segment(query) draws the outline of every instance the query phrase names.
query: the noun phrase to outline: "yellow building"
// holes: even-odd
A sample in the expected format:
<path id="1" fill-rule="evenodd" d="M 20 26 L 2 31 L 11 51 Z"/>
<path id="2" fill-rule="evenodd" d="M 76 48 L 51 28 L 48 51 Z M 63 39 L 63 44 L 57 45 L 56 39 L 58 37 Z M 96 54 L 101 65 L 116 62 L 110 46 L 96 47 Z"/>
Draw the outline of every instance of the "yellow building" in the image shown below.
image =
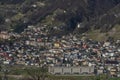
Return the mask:
<path id="1" fill-rule="evenodd" d="M 54 45 L 55 48 L 60 48 L 61 47 L 59 42 L 55 42 Z"/>

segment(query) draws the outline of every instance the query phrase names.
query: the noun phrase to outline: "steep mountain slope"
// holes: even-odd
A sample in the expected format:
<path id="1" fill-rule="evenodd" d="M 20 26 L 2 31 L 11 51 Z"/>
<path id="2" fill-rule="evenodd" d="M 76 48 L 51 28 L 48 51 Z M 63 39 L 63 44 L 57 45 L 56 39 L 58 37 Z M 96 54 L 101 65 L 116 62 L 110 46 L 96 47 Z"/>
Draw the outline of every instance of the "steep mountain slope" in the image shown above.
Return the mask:
<path id="1" fill-rule="evenodd" d="M 22 32 L 28 25 L 33 25 L 37 26 L 44 25 L 44 24 L 52 27 L 56 26 L 61 27 L 62 25 L 61 32 L 64 32 L 68 30 L 71 31 L 69 32 L 74 31 L 75 33 L 79 32 L 82 33 L 87 31 L 90 29 L 100 29 L 102 33 L 103 32 L 108 31 L 116 24 L 119 24 L 120 22 L 120 9 L 119 11 L 120 5 L 120 0 L 73 0 L 75 1 L 71 0 L 0 0 L 0 30 L 7 29 L 7 30 L 14 29 L 14 31 L 18 32 Z M 80 27 L 78 30 L 77 26 L 80 22 Z"/>

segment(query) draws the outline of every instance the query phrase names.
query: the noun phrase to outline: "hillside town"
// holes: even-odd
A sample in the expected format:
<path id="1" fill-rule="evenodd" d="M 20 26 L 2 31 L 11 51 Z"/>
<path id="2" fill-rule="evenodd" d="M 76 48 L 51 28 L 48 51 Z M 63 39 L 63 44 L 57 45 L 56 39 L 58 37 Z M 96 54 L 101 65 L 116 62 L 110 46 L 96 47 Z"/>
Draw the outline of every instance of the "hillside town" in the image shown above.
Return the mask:
<path id="1" fill-rule="evenodd" d="M 84 34 L 82 38 L 74 35 L 72 34 L 61 36 L 62 37 L 56 36 L 49 36 L 49 31 L 45 26 L 41 27 L 29 26 L 20 34 L 3 31 L 0 32 L 0 40 L 7 40 L 0 43 L 0 63 L 4 65 L 16 65 L 35 66 L 48 66 L 49 68 L 49 72 L 52 74 L 57 74 L 61 75 L 66 74 L 73 75 L 71 74 L 84 75 L 93 75 L 106 74 L 110 74 L 111 76 L 120 77 L 120 40 L 112 41 L 114 40 L 109 39 L 105 41 L 101 41 L 101 42 L 87 38 Z"/>

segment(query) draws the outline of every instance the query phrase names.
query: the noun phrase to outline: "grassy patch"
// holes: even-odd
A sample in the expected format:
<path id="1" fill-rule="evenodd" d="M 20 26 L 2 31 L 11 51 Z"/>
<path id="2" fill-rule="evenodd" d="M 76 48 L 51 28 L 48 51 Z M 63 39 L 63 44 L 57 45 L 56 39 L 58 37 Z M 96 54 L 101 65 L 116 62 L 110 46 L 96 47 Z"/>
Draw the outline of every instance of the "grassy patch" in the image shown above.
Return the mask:
<path id="1" fill-rule="evenodd" d="M 100 32 L 100 30 L 91 30 L 87 32 L 87 37 L 92 39 L 95 40 L 99 41 L 103 41 L 107 40 L 108 37 L 113 37 L 115 40 L 120 39 L 120 25 L 115 25 L 110 31 L 103 33 Z"/>
<path id="2" fill-rule="evenodd" d="M 20 13 L 19 13 L 14 16 L 12 18 L 13 21 L 17 21 L 21 19 L 22 17 L 23 19 L 24 14 Z"/>
<path id="3" fill-rule="evenodd" d="M 101 41 L 105 41 L 108 37 L 107 38 L 106 33 L 101 33 L 100 30 L 89 30 L 91 31 L 87 32 L 87 37 L 94 40 Z"/>
<path id="4" fill-rule="evenodd" d="M 71 76 L 73 75 L 69 76 L 56 76 L 52 75 L 54 76 L 50 76 L 50 79 L 57 80 L 94 80 L 94 76 Z"/>
<path id="5" fill-rule="evenodd" d="M 120 25 L 115 25 L 113 29 L 112 29 L 108 32 L 109 36 L 113 37 L 115 39 L 120 39 Z"/>
<path id="6" fill-rule="evenodd" d="M 106 75 L 102 74 L 104 75 L 94 76 L 82 76 L 68 75 L 69 76 L 60 75 L 60 76 L 48 74 L 48 80 L 50 79 L 51 80 L 120 80 L 120 78 L 115 78 L 107 77 L 107 75 Z M 14 76 L 19 75 L 17 76 L 22 75 L 24 79 L 25 78 L 27 78 L 31 77 L 27 74 L 25 69 L 22 68 L 26 68 L 30 69 L 31 72 L 35 73 L 34 72 L 34 68 L 35 69 L 40 70 L 34 67 L 18 66 L 20 67 L 16 66 L 14 66 L 12 67 L 8 68 L 10 67 L 7 68 L 11 71 L 7 74 L 10 75 L 16 75 Z M 20 80 L 14 77 L 10 76 L 9 79 L 10 80 Z M 31 70 L 33 69 L 33 71 L 32 71 Z M 2 73 L 1 75 L 3 75 Z"/>

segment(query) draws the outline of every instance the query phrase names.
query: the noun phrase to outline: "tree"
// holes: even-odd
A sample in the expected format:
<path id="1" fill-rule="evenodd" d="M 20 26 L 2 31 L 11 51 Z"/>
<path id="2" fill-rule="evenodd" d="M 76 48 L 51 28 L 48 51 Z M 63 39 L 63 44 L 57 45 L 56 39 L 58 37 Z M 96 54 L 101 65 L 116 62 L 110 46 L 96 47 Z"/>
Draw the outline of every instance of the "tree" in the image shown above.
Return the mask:
<path id="1" fill-rule="evenodd" d="M 23 31 L 24 31 L 25 27 L 26 29 L 28 24 L 25 23 L 21 21 L 17 21 L 17 22 L 12 23 L 11 27 L 13 30 L 13 32 L 20 33 Z"/>
<path id="2" fill-rule="evenodd" d="M 33 80 L 46 80 L 44 79 L 48 78 L 47 68 L 45 67 L 36 67 L 38 68 L 34 67 L 35 68 L 31 67 L 26 69 L 25 69 L 27 73 L 32 79 Z"/>
<path id="3" fill-rule="evenodd" d="M 0 16 L 0 24 L 3 24 L 4 22 L 4 18 L 1 14 Z"/>

